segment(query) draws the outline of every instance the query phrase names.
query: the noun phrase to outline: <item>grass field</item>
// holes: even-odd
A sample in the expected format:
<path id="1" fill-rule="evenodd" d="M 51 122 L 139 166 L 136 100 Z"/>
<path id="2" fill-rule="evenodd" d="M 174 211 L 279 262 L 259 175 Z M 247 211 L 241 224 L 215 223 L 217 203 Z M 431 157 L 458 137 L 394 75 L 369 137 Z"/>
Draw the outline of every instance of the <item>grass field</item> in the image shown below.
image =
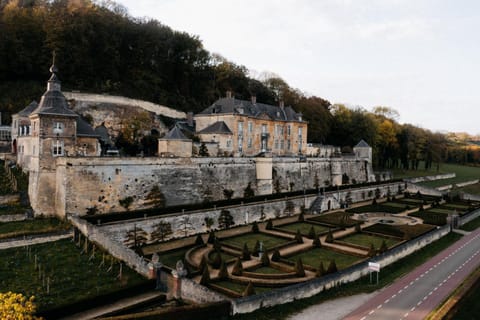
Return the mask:
<path id="1" fill-rule="evenodd" d="M 480 195 L 480 184 L 474 184 L 472 185 L 467 186 L 457 189 L 461 191 L 462 191 L 466 193 L 477 195 Z"/>
<path id="2" fill-rule="evenodd" d="M 273 236 L 261 233 L 250 233 L 228 238 L 221 239 L 221 243 L 226 243 L 230 245 L 235 246 L 241 250 L 246 242 L 249 249 L 252 250 L 255 246 L 257 240 L 263 242 L 264 248 L 270 249 L 277 246 L 290 241 L 287 239 Z"/>
<path id="3" fill-rule="evenodd" d="M 309 265 L 314 268 L 318 268 L 321 261 L 326 269 L 331 260 L 335 260 L 338 269 L 344 269 L 361 260 L 361 258 L 326 249 L 327 248 L 315 248 L 289 257 L 288 258 L 289 261 L 296 262 L 298 258 L 301 258 L 303 263 Z"/>
<path id="4" fill-rule="evenodd" d="M 27 208 L 19 205 L 9 205 L 5 206 L 0 206 L 0 215 L 7 215 L 20 214 L 24 214 Z"/>
<path id="5" fill-rule="evenodd" d="M 289 224 L 277 227 L 278 229 L 292 232 L 296 233 L 298 229 L 302 235 L 306 236 L 308 235 L 312 225 L 317 235 L 321 233 L 327 232 L 329 228 L 320 225 L 307 223 L 308 222 L 297 222 L 295 223 Z"/>
<path id="6" fill-rule="evenodd" d="M 90 255 L 80 254 L 81 250 L 70 240 L 62 240 L 55 242 L 30 246 L 31 254 L 27 256 L 27 250 L 23 247 L 0 250 L 0 287 L 3 292 L 9 291 L 22 293 L 28 296 L 34 295 L 40 311 L 55 306 L 63 305 L 101 294 L 107 293 L 145 281 L 140 275 L 123 265 L 122 271 L 123 276 L 121 281 L 115 278 L 119 272 L 119 264 L 115 263 L 112 272 L 106 271 L 110 266 L 110 259 L 105 259 L 105 266 L 99 267 L 102 261 L 102 254 L 98 253 L 90 261 Z M 49 278 L 49 287 L 50 293 L 46 293 L 46 283 Z M 37 258 L 37 269 L 35 269 L 35 254 Z"/>
<path id="7" fill-rule="evenodd" d="M 370 232 L 379 234 L 383 234 L 387 236 L 391 236 L 398 237 L 404 239 L 409 239 L 423 234 L 431 230 L 436 227 L 429 225 L 422 224 L 412 225 L 398 225 L 398 226 L 382 224 L 375 224 L 370 226 L 363 229 L 364 232 Z"/>
<path id="8" fill-rule="evenodd" d="M 346 237 L 339 239 L 341 241 L 358 245 L 368 248 L 372 243 L 376 249 L 380 248 L 384 240 L 386 244 L 389 248 L 394 245 L 400 242 L 400 241 L 395 239 L 389 238 L 380 237 L 366 234 L 359 233 L 355 233 L 357 234 L 350 235 Z"/>
<path id="9" fill-rule="evenodd" d="M 182 262 L 185 258 L 185 256 L 186 252 L 191 248 L 183 248 L 181 249 L 175 250 L 163 253 L 158 253 L 160 259 L 159 260 L 162 264 L 167 266 L 173 269 L 175 269 L 177 261 L 182 260 Z"/>
<path id="10" fill-rule="evenodd" d="M 42 233 L 59 231 L 66 230 L 70 228 L 69 224 L 54 218 L 47 218 L 43 219 L 39 219 L 20 221 L 0 223 L 0 239 L 4 238 L 8 238 L 19 237 L 26 235 L 32 235 Z"/>
<path id="11" fill-rule="evenodd" d="M 388 205 L 388 203 L 380 203 L 382 204 L 369 205 L 357 207 L 346 210 L 346 212 L 353 213 L 362 213 L 379 212 L 394 213 L 392 214 L 399 213 L 405 211 L 405 207 L 406 205 L 401 206 L 397 205 Z"/>
<path id="12" fill-rule="evenodd" d="M 434 188 L 437 187 L 452 184 L 479 179 L 480 177 L 480 167 L 475 167 L 465 166 L 453 164 L 442 164 L 440 170 L 444 173 L 455 173 L 456 177 L 455 178 L 424 182 L 420 183 L 421 185 Z"/>
<path id="13" fill-rule="evenodd" d="M 266 267 L 264 266 L 253 270 L 251 271 L 255 273 L 270 274 L 283 274 L 286 272 L 284 271 L 270 267 Z"/>
<path id="14" fill-rule="evenodd" d="M 446 185 L 451 183 L 455 183 L 465 181 L 472 180 L 480 178 L 480 168 L 475 167 L 465 166 L 455 164 L 442 163 L 440 166 L 439 171 L 436 170 L 436 166 L 429 170 L 423 170 L 423 164 L 419 165 L 421 169 L 417 170 L 409 170 L 393 169 L 393 179 L 400 179 L 418 177 L 426 176 L 449 173 L 456 173 L 456 178 L 452 179 L 439 180 L 445 183 L 440 185 Z"/>

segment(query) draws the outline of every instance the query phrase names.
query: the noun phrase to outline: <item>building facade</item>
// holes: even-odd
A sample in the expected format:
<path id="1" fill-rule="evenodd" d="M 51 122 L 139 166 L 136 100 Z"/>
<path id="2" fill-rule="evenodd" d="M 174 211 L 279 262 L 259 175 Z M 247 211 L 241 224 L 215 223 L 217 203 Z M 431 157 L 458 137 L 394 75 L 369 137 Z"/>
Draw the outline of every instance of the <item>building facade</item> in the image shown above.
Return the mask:
<path id="1" fill-rule="evenodd" d="M 254 156 L 261 154 L 270 154 L 276 156 L 289 156 L 305 154 L 307 146 L 307 137 L 308 123 L 302 119 L 302 114 L 294 111 L 292 107 L 283 105 L 283 102 L 276 106 L 256 102 L 256 98 L 252 97 L 251 101 L 239 100 L 227 93 L 227 97 L 219 99 L 210 106 L 195 116 L 196 132 L 201 141 L 218 142 L 219 155 Z"/>

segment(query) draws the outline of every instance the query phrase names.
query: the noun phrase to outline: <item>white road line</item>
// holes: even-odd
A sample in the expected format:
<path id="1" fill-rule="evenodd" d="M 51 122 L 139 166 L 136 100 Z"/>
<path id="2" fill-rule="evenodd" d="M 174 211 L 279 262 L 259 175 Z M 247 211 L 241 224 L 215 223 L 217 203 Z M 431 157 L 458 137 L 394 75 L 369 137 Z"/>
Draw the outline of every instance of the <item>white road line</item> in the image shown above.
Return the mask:
<path id="1" fill-rule="evenodd" d="M 369 315 L 373 314 L 375 310 L 371 310 L 369 313 Z"/>

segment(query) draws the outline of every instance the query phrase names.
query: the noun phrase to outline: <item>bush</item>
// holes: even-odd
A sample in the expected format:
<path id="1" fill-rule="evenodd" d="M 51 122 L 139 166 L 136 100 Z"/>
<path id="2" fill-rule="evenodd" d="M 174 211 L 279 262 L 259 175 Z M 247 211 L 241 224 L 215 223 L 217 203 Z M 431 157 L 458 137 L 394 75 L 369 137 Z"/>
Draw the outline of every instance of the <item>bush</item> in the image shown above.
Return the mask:
<path id="1" fill-rule="evenodd" d="M 311 226 L 311 227 L 308 234 L 308 238 L 313 239 L 315 239 L 317 236 L 315 230 L 313 226 Z"/>
<path id="2" fill-rule="evenodd" d="M 297 243 L 301 244 L 303 243 L 303 239 L 302 234 L 301 234 L 299 229 L 297 229 L 297 232 L 295 236 L 295 239 Z"/>
<path id="3" fill-rule="evenodd" d="M 298 258 L 295 264 L 295 274 L 299 277 L 304 277 L 305 275 L 304 267 L 301 258 Z"/>
<path id="4" fill-rule="evenodd" d="M 320 262 L 318 269 L 316 271 L 316 277 L 320 277 L 326 274 L 326 272 L 323 265 L 323 262 Z"/>
<path id="5" fill-rule="evenodd" d="M 269 221 L 268 219 L 266 226 L 266 230 L 272 230 L 273 228 L 273 223 L 271 219 Z"/>
<path id="6" fill-rule="evenodd" d="M 252 225 L 252 229 L 250 230 L 254 233 L 258 233 L 259 232 L 259 228 L 257 223 L 256 220 Z"/>
<path id="7" fill-rule="evenodd" d="M 304 216 L 304 212 L 303 211 L 299 214 L 298 221 L 303 222 L 305 220 Z"/>
<path id="8" fill-rule="evenodd" d="M 360 233 L 361 231 L 361 229 L 360 224 L 356 224 L 355 227 L 355 232 Z"/>
<path id="9" fill-rule="evenodd" d="M 319 237 L 317 236 L 316 236 L 313 241 L 312 245 L 314 246 L 312 247 L 317 247 L 317 248 L 321 247 L 321 241 Z"/>
<path id="10" fill-rule="evenodd" d="M 219 279 L 225 280 L 223 279 L 228 279 L 228 271 L 225 263 L 222 259 L 218 275 Z"/>
<path id="11" fill-rule="evenodd" d="M 219 240 L 217 239 L 219 238 L 215 238 L 213 245 L 214 250 L 216 251 L 220 251 L 221 249 L 221 245 Z"/>
<path id="12" fill-rule="evenodd" d="M 338 271 L 335 260 L 331 260 L 326 272 L 327 273 L 329 274 L 334 273 Z"/>
<path id="13" fill-rule="evenodd" d="M 379 250 L 380 253 L 383 253 L 387 251 L 388 249 L 387 245 L 385 240 L 383 240 L 381 246 Z"/>
<path id="14" fill-rule="evenodd" d="M 376 254 L 376 250 L 373 244 L 374 243 L 370 243 L 370 247 L 368 252 L 368 256 L 370 257 L 374 257 Z"/>
<path id="15" fill-rule="evenodd" d="M 246 297 L 249 296 L 254 295 L 256 294 L 252 282 L 249 282 L 242 295 L 244 296 L 242 297 Z"/>
<path id="16" fill-rule="evenodd" d="M 325 242 L 330 243 L 332 243 L 334 240 L 333 235 L 331 230 L 330 228 L 326 237 Z"/>
<path id="17" fill-rule="evenodd" d="M 215 252 L 213 255 L 211 263 L 213 268 L 215 269 L 219 269 L 223 261 L 221 256 L 220 252 Z"/>
<path id="18" fill-rule="evenodd" d="M 252 254 L 253 256 L 257 257 L 259 256 L 260 244 L 259 240 L 257 240 L 254 247 Z"/>
<path id="19" fill-rule="evenodd" d="M 199 266 L 199 270 L 202 272 L 205 268 L 206 266 L 207 268 L 208 263 L 206 258 L 204 254 L 204 257 L 203 255 Z"/>
<path id="20" fill-rule="evenodd" d="M 205 268 L 203 268 L 202 276 L 200 280 L 200 284 L 206 286 L 210 283 L 211 279 L 210 278 L 210 273 L 208 267 L 209 266 L 205 266 Z"/>
<path id="21" fill-rule="evenodd" d="M 262 255 L 261 260 L 263 266 L 269 266 L 270 264 L 270 260 L 268 256 L 267 250 L 266 249 Z"/>
<path id="22" fill-rule="evenodd" d="M 195 245 L 203 245 L 204 243 L 203 237 L 199 234 L 198 234 L 195 240 Z"/>
<path id="23" fill-rule="evenodd" d="M 242 260 L 249 260 L 251 259 L 251 255 L 247 245 L 245 242 L 244 245 L 242 252 Z"/>
<path id="24" fill-rule="evenodd" d="M 209 234 L 207 241 L 207 243 L 212 244 L 214 244 L 216 237 L 214 233 L 214 231 L 210 231 Z"/>
<path id="25" fill-rule="evenodd" d="M 281 257 L 280 253 L 278 249 L 275 249 L 272 255 L 271 260 L 272 261 L 276 262 L 280 261 Z"/>
<path id="26" fill-rule="evenodd" d="M 231 274 L 237 276 L 241 276 L 243 272 L 243 267 L 240 258 L 237 258 L 237 259 L 233 268 Z"/>

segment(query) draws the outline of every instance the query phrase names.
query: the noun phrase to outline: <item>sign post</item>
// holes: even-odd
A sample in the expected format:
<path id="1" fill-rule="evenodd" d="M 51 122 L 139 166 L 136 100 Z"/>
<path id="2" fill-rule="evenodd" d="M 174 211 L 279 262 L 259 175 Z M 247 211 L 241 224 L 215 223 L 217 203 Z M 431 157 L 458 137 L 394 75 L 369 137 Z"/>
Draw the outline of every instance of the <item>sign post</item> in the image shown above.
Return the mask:
<path id="1" fill-rule="evenodd" d="M 376 272 L 377 277 L 376 282 L 378 286 L 379 280 L 380 264 L 378 263 L 373 262 L 369 262 L 368 264 L 368 268 L 370 272 L 370 283 L 372 283 L 372 272 Z"/>

